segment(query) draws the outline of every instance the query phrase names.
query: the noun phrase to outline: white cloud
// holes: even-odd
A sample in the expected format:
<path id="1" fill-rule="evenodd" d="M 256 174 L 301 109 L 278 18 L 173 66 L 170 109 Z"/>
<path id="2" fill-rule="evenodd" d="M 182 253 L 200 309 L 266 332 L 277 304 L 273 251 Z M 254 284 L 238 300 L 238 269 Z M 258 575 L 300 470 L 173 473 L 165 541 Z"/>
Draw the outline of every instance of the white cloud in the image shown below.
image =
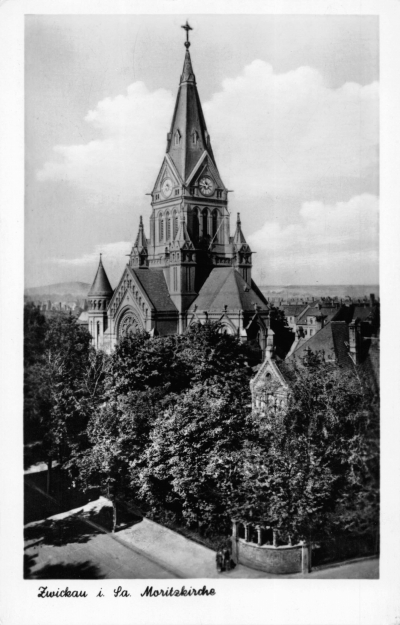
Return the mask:
<path id="1" fill-rule="evenodd" d="M 143 199 L 144 194 L 152 190 L 156 173 L 154 169 L 160 166 L 173 107 L 173 98 L 170 93 L 161 89 L 150 93 L 143 82 L 137 82 L 127 87 L 127 94 L 102 100 L 85 116 L 85 121 L 98 130 L 101 138 L 83 145 L 56 145 L 53 150 L 59 158 L 45 163 L 43 167 L 37 174 L 38 181 L 61 180 L 73 183 L 92 194 L 88 199 L 91 204 L 96 203 L 96 199 L 105 196 L 123 202 L 131 202 L 138 198 Z"/>
<path id="2" fill-rule="evenodd" d="M 330 205 L 319 202 L 304 202 L 299 210 L 300 222 L 283 227 L 276 221 L 267 221 L 260 230 L 248 237 L 248 242 L 257 253 L 255 260 L 255 266 L 259 273 L 262 269 L 263 281 L 278 283 L 300 283 L 307 284 L 311 281 L 326 283 L 374 283 L 378 281 L 378 198 L 370 194 L 363 194 L 352 198 L 347 202 L 340 202 Z"/>
<path id="3" fill-rule="evenodd" d="M 337 89 L 329 88 L 318 71 L 309 67 L 301 67 L 283 74 L 275 74 L 272 67 L 263 61 L 255 60 L 237 78 L 224 80 L 221 90 L 203 107 L 220 167 L 227 178 L 225 182 L 244 198 L 262 193 L 293 195 L 304 194 L 322 179 L 332 179 L 336 185 L 345 177 L 360 177 L 377 164 L 378 122 L 378 83 L 364 86 L 349 82 Z M 173 112 L 174 96 L 166 90 L 149 91 L 143 82 L 136 82 L 128 87 L 127 94 L 102 100 L 85 118 L 86 122 L 99 131 L 100 139 L 81 145 L 56 145 L 54 151 L 59 158 L 46 162 L 37 175 L 39 180 L 67 180 L 91 192 L 95 196 L 114 196 L 125 202 L 135 202 L 152 188 L 164 153 L 166 136 Z"/>
<path id="4" fill-rule="evenodd" d="M 275 282 L 306 281 L 311 274 L 318 281 L 375 281 L 378 269 L 377 244 L 378 230 L 376 197 L 368 194 L 359 195 L 346 202 L 334 202 L 344 196 L 354 180 L 362 190 L 366 177 L 377 174 L 378 154 L 378 83 L 366 85 L 347 83 L 335 89 L 326 84 L 321 73 L 309 66 L 276 75 L 271 65 L 256 59 L 237 77 L 223 82 L 220 90 L 203 107 L 220 169 L 227 187 L 235 189 L 234 203 L 238 200 L 245 219 L 246 198 L 252 209 L 251 218 L 254 224 L 265 221 L 265 193 L 280 199 L 276 205 L 284 207 L 275 221 L 269 221 L 248 239 L 257 252 L 255 265 L 264 266 Z M 56 158 L 45 163 L 36 176 L 43 182 L 65 180 L 82 191 L 82 204 L 89 210 L 111 210 L 114 219 L 123 205 L 132 207 L 132 225 L 144 205 L 150 206 L 144 194 L 151 190 L 163 158 L 175 97 L 166 90 L 149 91 L 143 82 L 136 82 L 129 86 L 126 94 L 102 100 L 85 116 L 85 121 L 98 131 L 99 138 L 86 144 L 54 146 Z M 109 261 L 111 274 L 124 264 L 123 254 L 131 251 L 127 243 L 111 244 Z M 66 266 L 95 264 L 96 252 L 71 261 L 62 261 Z M 319 190 L 322 181 L 330 188 L 330 205 Z M 100 247 L 107 264 L 106 246 Z M 322 201 L 304 202 L 306 198 L 318 198 Z"/>
<path id="5" fill-rule="evenodd" d="M 272 67 L 263 61 L 257 60 L 246 67 L 240 77 L 223 81 L 222 89 L 204 106 L 206 116 L 212 129 L 212 139 L 223 167 L 229 172 L 230 184 L 234 184 L 235 191 L 255 195 L 267 192 L 271 194 L 297 195 L 308 191 L 322 179 L 332 179 L 336 185 L 342 177 L 362 177 L 369 168 L 377 165 L 378 125 L 378 82 L 365 86 L 349 82 L 336 89 L 329 88 L 318 71 L 309 67 L 301 67 L 283 74 L 275 74 Z"/>

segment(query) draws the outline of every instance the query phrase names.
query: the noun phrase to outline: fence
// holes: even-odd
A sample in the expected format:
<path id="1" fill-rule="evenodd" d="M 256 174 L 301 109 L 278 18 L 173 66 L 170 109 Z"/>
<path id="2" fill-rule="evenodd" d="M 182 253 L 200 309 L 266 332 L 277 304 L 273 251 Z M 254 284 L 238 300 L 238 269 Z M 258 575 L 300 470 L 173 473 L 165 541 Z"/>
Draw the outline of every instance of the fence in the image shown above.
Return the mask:
<path id="1" fill-rule="evenodd" d="M 368 534 L 355 536 L 349 535 L 340 535 L 319 541 L 313 541 L 311 545 L 311 566 L 314 567 L 358 557 L 370 556 L 379 554 L 379 532 L 377 531 Z"/>

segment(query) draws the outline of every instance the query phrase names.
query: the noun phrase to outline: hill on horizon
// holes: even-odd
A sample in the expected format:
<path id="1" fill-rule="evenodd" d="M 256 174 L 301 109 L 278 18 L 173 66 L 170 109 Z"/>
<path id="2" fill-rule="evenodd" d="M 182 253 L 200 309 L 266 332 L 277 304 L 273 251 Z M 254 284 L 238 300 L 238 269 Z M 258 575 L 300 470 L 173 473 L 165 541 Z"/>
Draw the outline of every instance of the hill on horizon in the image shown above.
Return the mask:
<path id="1" fill-rule="evenodd" d="M 55 296 L 61 296 L 65 298 L 67 296 L 73 298 L 86 298 L 91 285 L 88 283 L 76 281 L 78 282 L 68 282 L 58 283 L 50 285 L 26 288 L 24 292 L 26 296 L 39 299 L 50 299 Z"/>

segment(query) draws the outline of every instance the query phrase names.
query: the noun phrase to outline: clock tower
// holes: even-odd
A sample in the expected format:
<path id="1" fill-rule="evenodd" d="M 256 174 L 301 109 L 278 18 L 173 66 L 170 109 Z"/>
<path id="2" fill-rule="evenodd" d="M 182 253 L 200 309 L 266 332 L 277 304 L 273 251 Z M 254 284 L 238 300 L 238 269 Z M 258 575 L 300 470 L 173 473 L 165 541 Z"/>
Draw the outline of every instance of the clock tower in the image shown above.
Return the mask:
<path id="1" fill-rule="evenodd" d="M 198 294 L 214 266 L 232 265 L 233 252 L 229 229 L 228 192 L 221 178 L 213 152 L 198 92 L 189 50 L 190 44 L 188 37 L 190 26 L 186 24 L 187 39 L 185 43 L 186 51 L 175 107 L 167 140 L 166 152 L 152 192 L 152 214 L 150 220 L 149 268 L 163 267 L 171 298 L 181 314 L 185 311 Z"/>

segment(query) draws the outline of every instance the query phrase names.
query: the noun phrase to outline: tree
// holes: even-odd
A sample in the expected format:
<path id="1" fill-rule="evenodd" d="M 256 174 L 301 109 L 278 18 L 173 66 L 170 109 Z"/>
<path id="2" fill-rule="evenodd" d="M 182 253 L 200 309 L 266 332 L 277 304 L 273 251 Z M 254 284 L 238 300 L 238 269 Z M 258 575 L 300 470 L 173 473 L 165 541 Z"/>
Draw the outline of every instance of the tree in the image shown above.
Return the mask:
<path id="1" fill-rule="evenodd" d="M 248 434 L 248 396 L 239 396 L 234 386 L 228 383 L 222 384 L 207 384 L 203 382 L 197 384 L 179 397 L 174 404 L 158 416 L 151 433 L 151 441 L 146 451 L 142 469 L 139 474 L 141 498 L 149 503 L 152 509 L 162 516 L 165 510 L 177 521 L 201 531 L 228 531 L 230 521 L 227 511 L 226 493 L 227 485 L 221 478 L 222 473 L 216 473 L 214 468 L 223 458 L 226 462 L 237 457 Z M 135 462 L 132 468 L 136 468 Z"/>
<path id="2" fill-rule="evenodd" d="M 78 471 L 77 475 L 78 483 L 84 490 L 97 489 L 113 503 L 113 531 L 115 531 L 117 520 L 117 504 L 120 499 L 131 499 L 134 493 L 131 484 L 131 466 L 141 458 L 149 439 L 149 433 L 156 416 L 157 402 L 155 402 L 154 394 L 147 391 L 131 391 L 125 395 L 121 395 L 116 399 L 106 402 L 93 413 L 88 425 L 87 432 L 90 446 L 74 456 L 73 462 Z"/>
<path id="3" fill-rule="evenodd" d="M 258 415 L 257 436 L 247 444 L 240 463 L 243 479 L 238 489 L 237 499 L 231 510 L 231 515 L 259 523 L 268 522 L 287 537 L 309 539 L 313 536 L 328 535 L 333 532 L 354 530 L 361 519 L 365 520 L 366 502 L 370 502 L 366 526 L 373 526 L 378 523 L 377 478 L 378 456 L 377 435 L 378 417 L 371 409 L 371 405 L 361 380 L 357 373 L 328 364 L 315 357 L 310 357 L 307 367 L 295 368 L 287 407 L 276 408 L 272 404 L 264 415 Z"/>
<path id="4" fill-rule="evenodd" d="M 164 497 L 162 483 L 169 478 L 167 472 L 161 477 L 162 470 L 156 467 L 152 459 L 158 437 L 165 438 L 164 442 L 175 436 L 179 444 L 188 445 L 188 454 L 180 465 L 176 466 L 176 480 L 180 471 L 198 475 L 204 470 L 214 446 L 216 450 L 220 449 L 217 433 L 223 439 L 235 436 L 236 446 L 243 417 L 249 406 L 249 371 L 246 367 L 245 350 L 237 339 L 222 332 L 219 324 L 207 324 L 192 327 L 183 335 L 151 338 L 145 333 L 134 334 L 121 341 L 111 358 L 106 380 L 105 404 L 93 414 L 88 427 L 89 448 L 75 459 L 84 488 L 100 488 L 115 503 L 122 493 L 127 497 L 140 495 L 146 505 L 157 500 L 159 510 Z M 177 505 L 179 497 L 187 511 L 185 519 L 193 518 L 196 497 L 191 492 L 195 485 L 186 480 L 187 490 L 182 485 L 182 497 L 178 492 L 171 495 Z M 188 433 L 198 427 L 199 446 L 204 444 L 207 451 L 202 459 L 192 454 L 197 444 L 193 446 Z M 179 424 L 186 419 L 188 427 L 186 440 Z M 204 420 L 205 405 L 210 407 L 209 421 Z M 144 475 L 148 476 L 148 493 L 144 484 Z M 210 480 L 204 478 L 204 490 Z M 155 473 L 149 473 L 150 464 Z M 170 432 L 166 424 L 172 425 Z"/>
<path id="5" fill-rule="evenodd" d="M 53 459 L 57 459 L 62 463 L 68 461 L 74 450 L 87 446 L 86 428 L 91 412 L 101 396 L 99 389 L 104 377 L 105 355 L 96 355 L 91 346 L 91 338 L 87 330 L 78 324 L 76 318 L 71 315 L 58 315 L 43 321 L 38 313 L 30 307 L 26 311 L 25 358 L 25 411 L 26 423 L 34 424 L 37 436 L 42 442 L 42 448 L 47 458 L 48 468 L 48 488 L 50 488 L 50 476 Z"/>

